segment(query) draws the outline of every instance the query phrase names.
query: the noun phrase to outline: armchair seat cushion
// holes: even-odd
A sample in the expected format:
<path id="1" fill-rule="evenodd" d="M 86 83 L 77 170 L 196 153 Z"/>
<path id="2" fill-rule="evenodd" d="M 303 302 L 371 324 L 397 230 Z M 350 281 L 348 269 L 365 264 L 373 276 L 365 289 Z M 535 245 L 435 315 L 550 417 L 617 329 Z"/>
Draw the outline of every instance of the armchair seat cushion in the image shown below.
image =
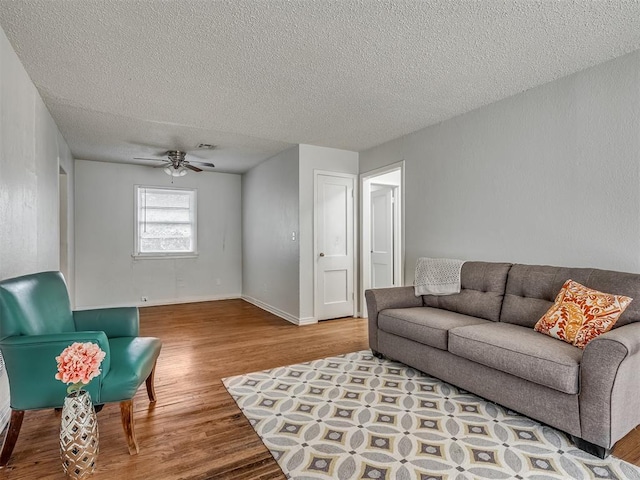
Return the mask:
<path id="1" fill-rule="evenodd" d="M 150 374 L 160 353 L 161 347 L 161 342 L 158 338 L 148 337 L 121 337 L 109 339 L 111 354 L 111 367 L 106 377 L 104 378 L 100 396 L 100 403 L 121 401 L 133 398 L 138 388 Z"/>

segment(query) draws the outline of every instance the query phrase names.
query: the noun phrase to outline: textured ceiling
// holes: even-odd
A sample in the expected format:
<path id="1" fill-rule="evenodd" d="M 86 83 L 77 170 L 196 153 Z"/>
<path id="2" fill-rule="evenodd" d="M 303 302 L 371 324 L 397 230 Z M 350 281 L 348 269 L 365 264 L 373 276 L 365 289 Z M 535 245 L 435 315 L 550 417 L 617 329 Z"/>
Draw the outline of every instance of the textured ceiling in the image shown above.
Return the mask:
<path id="1" fill-rule="evenodd" d="M 219 144 L 219 149 L 199 154 L 217 164 L 217 171 L 241 172 L 293 144 L 305 143 L 360 151 L 633 50 L 640 48 L 640 1 L 409 1 L 319 0 L 315 1 L 93 0 L 0 0 L 0 23 L 77 158 L 128 162 L 135 156 L 152 155 L 171 148 L 191 150 L 200 142 Z"/>

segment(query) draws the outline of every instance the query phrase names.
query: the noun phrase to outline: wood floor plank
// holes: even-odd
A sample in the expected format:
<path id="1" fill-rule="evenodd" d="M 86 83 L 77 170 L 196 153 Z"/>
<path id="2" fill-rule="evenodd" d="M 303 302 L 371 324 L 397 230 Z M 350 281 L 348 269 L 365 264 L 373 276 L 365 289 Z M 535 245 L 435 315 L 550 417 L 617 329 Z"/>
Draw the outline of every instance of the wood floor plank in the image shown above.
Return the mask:
<path id="1" fill-rule="evenodd" d="M 99 413 L 100 449 L 97 469 L 92 479 L 175 479 L 284 480 L 284 475 L 225 389 L 220 380 L 225 377 L 302 362 L 367 348 L 367 325 L 364 319 L 339 319 L 302 327 L 298 327 L 240 300 L 221 301 L 141 308 L 141 331 L 143 335 L 156 336 L 163 340 L 163 349 L 157 365 L 156 382 L 157 404 L 150 406 L 145 387 L 140 389 L 134 400 L 135 429 L 140 449 L 139 455 L 130 457 L 120 420 L 119 404 L 109 404 Z M 0 480 L 64 480 L 59 458 L 58 434 L 60 418 L 52 410 L 26 412 L 22 429 L 7 469 L 0 470 Z M 616 445 L 614 455 L 640 466 L 640 434 L 635 430 Z"/>

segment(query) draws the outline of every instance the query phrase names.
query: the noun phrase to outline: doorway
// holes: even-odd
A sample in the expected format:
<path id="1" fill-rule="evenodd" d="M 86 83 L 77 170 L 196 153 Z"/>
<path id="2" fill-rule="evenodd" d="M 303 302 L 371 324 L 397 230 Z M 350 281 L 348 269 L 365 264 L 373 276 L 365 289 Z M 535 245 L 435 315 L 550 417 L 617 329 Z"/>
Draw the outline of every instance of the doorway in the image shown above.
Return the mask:
<path id="1" fill-rule="evenodd" d="M 68 246 L 69 242 L 68 235 L 68 178 L 67 174 L 61 166 L 59 169 L 59 237 L 59 265 L 60 271 L 63 275 L 69 287 L 69 265 Z"/>
<path id="2" fill-rule="evenodd" d="M 315 196 L 314 215 L 314 254 L 315 258 L 314 269 L 314 316 L 318 320 L 355 316 L 355 237 L 354 192 L 356 185 L 356 175 L 316 171 L 314 185 Z"/>
<path id="3" fill-rule="evenodd" d="M 404 257 L 403 236 L 403 204 L 404 162 L 400 162 L 361 175 L 362 207 L 361 293 L 362 317 L 367 315 L 364 291 L 368 289 L 402 286 L 403 282 L 403 261 Z"/>

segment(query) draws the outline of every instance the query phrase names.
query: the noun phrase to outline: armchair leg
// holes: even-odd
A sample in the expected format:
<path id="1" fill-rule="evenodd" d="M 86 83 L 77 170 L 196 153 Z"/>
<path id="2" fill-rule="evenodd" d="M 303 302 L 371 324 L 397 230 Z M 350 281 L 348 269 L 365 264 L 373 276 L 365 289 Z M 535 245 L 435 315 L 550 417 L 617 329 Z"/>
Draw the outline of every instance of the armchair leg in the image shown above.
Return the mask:
<path id="1" fill-rule="evenodd" d="M 155 391 L 155 373 L 156 365 L 154 362 L 154 367 L 149 375 L 146 380 L 146 387 L 149 399 L 151 403 L 155 403 L 157 399 Z"/>
<path id="2" fill-rule="evenodd" d="M 24 410 L 11 410 L 11 415 L 9 424 L 0 455 L 0 469 L 6 466 L 11 456 L 20 431 L 24 416 Z"/>
<path id="3" fill-rule="evenodd" d="M 130 455 L 136 455 L 139 450 L 138 444 L 135 435 L 133 419 L 133 399 L 120 402 L 121 414 L 121 419 L 125 435 L 127 436 L 128 447 Z"/>

